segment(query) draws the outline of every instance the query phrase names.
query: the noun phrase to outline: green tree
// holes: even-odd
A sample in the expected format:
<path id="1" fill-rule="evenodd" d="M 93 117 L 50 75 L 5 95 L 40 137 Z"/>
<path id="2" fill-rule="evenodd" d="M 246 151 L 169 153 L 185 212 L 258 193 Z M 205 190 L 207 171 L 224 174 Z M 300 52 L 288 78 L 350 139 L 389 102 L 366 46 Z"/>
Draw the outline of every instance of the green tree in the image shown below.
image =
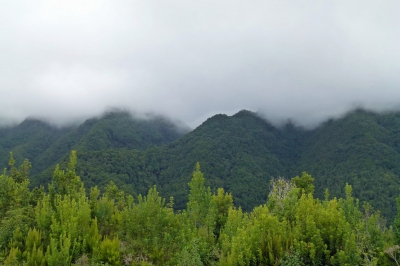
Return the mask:
<path id="1" fill-rule="evenodd" d="M 310 194 L 308 193 L 313 194 L 314 192 L 315 187 L 313 183 L 314 182 L 314 178 L 310 175 L 305 172 L 303 172 L 301 177 L 297 176 L 291 179 L 293 180 L 290 180 L 294 183 L 297 188 L 300 188 L 303 193 Z"/>
<path id="2" fill-rule="evenodd" d="M 271 180 L 270 185 L 270 191 L 268 197 L 267 206 L 271 212 L 278 216 L 278 217 L 281 220 L 285 219 L 292 223 L 295 219 L 295 209 L 301 193 L 301 189 L 296 187 L 295 182 L 290 182 L 281 177 L 276 179 Z"/>
<path id="3" fill-rule="evenodd" d="M 228 217 L 228 213 L 229 211 L 233 206 L 233 198 L 231 194 L 229 193 L 225 193 L 224 189 L 223 188 L 219 188 L 216 195 L 213 195 L 213 199 L 216 209 L 216 221 L 215 225 L 214 234 L 218 239 L 220 234 L 220 233 L 226 223 Z"/>
<path id="4" fill-rule="evenodd" d="M 75 167 L 76 169 L 77 158 L 76 151 L 72 150 L 71 153 L 69 162 L 66 170 L 61 170 L 57 163 L 53 176 L 53 186 L 57 193 L 61 195 L 67 195 L 67 194 L 71 195 L 80 194 L 83 189 L 83 184 L 80 179 L 76 174 Z"/>
<path id="5" fill-rule="evenodd" d="M 122 212 L 121 236 L 121 240 L 127 244 L 126 253 L 140 261 L 147 261 L 159 265 L 164 265 L 176 260 L 178 255 L 182 250 L 190 235 L 190 231 L 187 227 L 181 215 L 175 215 L 171 204 L 166 204 L 166 200 L 160 197 L 156 187 L 152 187 L 149 191 L 146 196 L 139 195 L 137 199 L 137 203 L 132 202 L 126 206 Z"/>
<path id="6" fill-rule="evenodd" d="M 210 187 L 206 188 L 204 184 L 205 180 L 203 175 L 200 170 L 200 165 L 198 162 L 196 165 L 196 169 L 193 174 L 193 176 L 189 185 L 190 189 L 189 198 L 187 205 L 187 212 L 189 219 L 194 227 L 198 228 L 202 226 L 206 227 L 208 234 L 212 234 L 215 224 L 216 207 L 213 198 Z"/>
<path id="7" fill-rule="evenodd" d="M 13 158 L 11 152 L 9 161 L 10 171 L 9 175 L 5 169 L 4 172 L 0 177 L 0 248 L 3 248 L 3 252 L 8 255 L 7 261 L 20 260 L 22 259 L 23 245 L 23 236 L 26 235 L 34 220 L 34 215 L 33 208 L 31 204 L 32 194 L 28 187 L 29 185 L 28 172 L 23 172 L 22 169 L 28 170 L 30 163 L 26 160 L 19 169 L 15 167 L 15 161 Z"/>

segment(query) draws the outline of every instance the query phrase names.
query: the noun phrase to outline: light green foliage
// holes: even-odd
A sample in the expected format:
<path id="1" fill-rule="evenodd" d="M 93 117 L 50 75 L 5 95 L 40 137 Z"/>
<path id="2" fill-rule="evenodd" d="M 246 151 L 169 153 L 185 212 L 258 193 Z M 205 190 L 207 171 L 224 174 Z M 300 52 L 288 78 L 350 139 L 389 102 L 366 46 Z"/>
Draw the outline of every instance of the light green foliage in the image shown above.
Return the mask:
<path id="1" fill-rule="evenodd" d="M 93 218 L 98 210 L 99 207 L 98 204 L 99 199 L 100 191 L 97 187 L 97 186 L 90 188 L 90 201 L 91 217 Z"/>
<path id="2" fill-rule="evenodd" d="M 24 246 L 23 241 L 23 234 L 18 226 L 15 230 L 14 230 L 12 239 L 10 243 L 9 242 L 9 246 L 11 249 L 18 250 L 18 254 L 17 259 L 20 260 L 22 259 L 22 254 Z"/>
<path id="3" fill-rule="evenodd" d="M 45 265 L 45 259 L 42 247 L 38 247 L 35 245 L 34 245 L 31 251 L 27 252 L 26 257 L 26 265 L 31 266 L 40 266 Z"/>
<path id="4" fill-rule="evenodd" d="M 100 199 L 97 199 L 98 191 L 95 189 L 91 191 L 91 209 L 92 215 L 98 219 L 99 229 L 100 235 L 116 236 L 120 226 L 122 217 L 121 214 L 122 206 L 125 206 L 124 200 L 125 198 L 122 192 L 119 191 L 115 184 L 111 183 L 108 187 L 107 191 L 104 193 Z M 111 190 L 114 193 L 110 193 L 110 188 Z"/>
<path id="5" fill-rule="evenodd" d="M 106 237 L 100 242 L 99 247 L 96 253 L 96 260 L 103 262 L 108 263 L 111 265 L 116 265 L 116 266 L 121 264 L 120 259 L 120 243 L 117 237 L 112 239 Z"/>
<path id="6" fill-rule="evenodd" d="M 6 171 L 0 177 L 0 226 L 0 263 L 6 265 L 132 265 L 320 265 L 378 265 L 389 266 L 397 263 L 398 249 L 394 231 L 386 226 L 385 220 L 369 204 L 364 203 L 361 211 L 358 200 L 352 196 L 352 186 L 346 185 L 344 199 L 330 199 L 328 194 L 322 201 L 313 197 L 314 186 L 312 177 L 306 173 L 289 181 L 281 178 L 272 181 L 267 203 L 256 207 L 250 213 L 244 213 L 241 208 L 234 208 L 232 195 L 219 188 L 214 195 L 205 185 L 205 180 L 198 163 L 189 184 L 190 192 L 186 211 L 173 211 L 173 198 L 167 203 L 159 194 L 155 186 L 144 196 L 133 197 L 124 193 L 111 181 L 102 195 L 97 187 L 90 189 L 89 198 L 79 177 L 75 173 L 76 153 L 72 151 L 67 170 L 61 170 L 57 167 L 47 193 L 42 189 L 36 189 L 34 194 L 29 190 L 27 174 L 30 168 L 28 163 L 17 169 L 12 156 L 10 160 L 10 175 Z M 400 222 L 396 219 L 396 231 Z"/>
<path id="7" fill-rule="evenodd" d="M 40 265 L 44 265 L 45 261 L 44 256 L 42 241 L 42 236 L 40 232 L 40 231 L 35 228 L 31 229 L 29 229 L 27 236 L 25 240 L 25 246 L 24 257 L 26 257 L 26 261 L 27 265 L 31 266 Z"/>
<path id="8" fill-rule="evenodd" d="M 384 255 L 382 251 L 394 244 L 394 238 L 395 234 L 393 233 L 392 228 L 387 228 L 385 220 L 381 216 L 379 212 L 375 212 L 369 204 L 365 203 L 363 206 L 364 212 L 361 211 L 359 205 L 359 201 L 352 196 L 352 186 L 346 184 L 345 191 L 346 198 L 342 199 L 339 199 L 339 204 L 345 215 L 346 219 L 351 226 L 354 237 L 354 243 L 357 247 L 357 252 L 354 252 L 354 256 L 358 256 L 364 265 L 388 265 L 388 257 Z"/>
<path id="9" fill-rule="evenodd" d="M 26 234 L 33 221 L 33 211 L 30 205 L 25 206 L 13 208 L 7 211 L 5 215 L 0 221 L 0 246 L 6 247 L 11 239 L 14 231 L 17 227 L 25 234 Z"/>
<path id="10" fill-rule="evenodd" d="M 83 184 L 80 179 L 80 177 L 76 175 L 75 168 L 76 168 L 77 158 L 76 151 L 72 151 L 70 157 L 70 161 L 69 161 L 67 170 L 61 170 L 57 164 L 53 177 L 53 185 L 57 193 L 61 195 L 69 195 L 74 196 L 81 193 L 83 189 Z"/>
<path id="11" fill-rule="evenodd" d="M 305 193 L 299 194 L 296 186 L 292 187 L 287 181 L 280 179 L 272 183 L 272 190 L 267 205 L 254 208 L 247 221 L 244 215 L 238 215 L 238 211 L 230 210 L 228 219 L 220 239 L 222 246 L 222 255 L 220 261 L 220 265 L 360 265 L 369 265 L 374 262 L 385 266 L 388 258 L 378 252 L 386 247 L 391 241 L 390 234 L 377 214 L 371 215 L 361 223 L 363 219 L 347 220 L 351 212 L 356 216 L 359 211 L 354 204 L 354 200 L 351 196 L 351 187 L 346 187 L 348 194 L 347 199 L 338 201 L 336 199 L 321 201 L 313 198 L 312 193 Z M 364 255 L 364 250 L 360 244 L 363 235 L 368 236 L 361 242 L 368 245 L 368 255 Z M 352 224 L 356 225 L 359 229 L 355 230 Z M 289 208 L 288 202 L 295 206 Z M 273 211 L 269 210 L 267 206 L 271 206 Z M 308 183 L 307 187 L 313 187 Z M 307 190 L 303 188 L 303 193 Z"/>
<path id="12" fill-rule="evenodd" d="M 150 261 L 156 264 L 165 264 L 180 251 L 186 241 L 185 233 L 190 234 L 183 221 L 183 216 L 174 214 L 172 206 L 165 203 L 165 199 L 161 198 L 155 187 L 149 190 L 146 196 L 139 195 L 136 203 L 131 202 L 122 212 L 122 224 L 121 229 L 124 233 L 120 238 L 131 244 L 127 248 L 127 252 L 130 252 L 133 257 L 143 261 Z"/>
<path id="13" fill-rule="evenodd" d="M 283 256 L 284 252 L 291 246 L 291 240 L 290 231 L 287 224 L 284 222 L 280 222 L 277 217 L 270 213 L 266 206 L 261 206 L 254 209 L 248 221 L 243 227 L 239 228 L 236 234 L 232 237 L 230 250 L 221 260 L 221 265 L 272 265 Z M 227 225 L 228 227 L 229 219 Z"/>
<path id="14" fill-rule="evenodd" d="M 385 219 L 381 216 L 379 211 L 374 211 L 371 205 L 365 202 L 363 205 L 364 212 L 356 228 L 357 236 L 356 243 L 361 253 L 362 261 L 366 264 L 374 265 L 374 263 L 377 265 L 383 265 L 388 262 L 387 256 L 384 255 L 383 251 L 390 247 L 394 245 L 395 241 L 394 238 L 394 234 L 392 228 L 387 229 Z"/>
<path id="15" fill-rule="evenodd" d="M 49 266 L 66 265 L 70 265 L 72 260 L 72 257 L 70 253 L 71 245 L 71 238 L 66 235 L 60 235 L 58 239 L 54 237 L 50 239 L 50 243 L 47 247 L 47 252 L 46 250 L 45 257 L 46 261 Z"/>
<path id="16" fill-rule="evenodd" d="M 232 238 L 237 235 L 237 232 L 248 224 L 248 215 L 242 212 L 241 208 L 235 209 L 236 208 L 232 208 L 228 211 L 228 215 L 226 223 L 221 233 L 219 240 L 222 250 L 222 256 L 229 253 L 232 246 Z"/>
<path id="17" fill-rule="evenodd" d="M 305 265 L 303 261 L 302 260 L 300 252 L 294 249 L 292 249 L 290 250 L 285 252 L 284 256 L 281 259 L 278 264 L 278 265 L 283 266 L 303 266 Z"/>
<path id="18" fill-rule="evenodd" d="M 47 246 L 46 250 L 45 259 L 48 264 L 61 265 L 60 263 L 67 265 L 81 256 L 81 254 L 87 251 L 93 251 L 96 245 L 93 243 L 101 238 L 98 233 L 96 218 L 92 220 L 91 213 L 91 204 L 86 196 L 85 191 L 79 177 L 75 175 L 76 154 L 72 151 L 69 165 L 67 171 L 60 170 L 57 166 L 54 176 L 53 185 L 49 186 L 50 193 L 44 196 L 38 203 L 36 207 L 36 220 L 37 226 L 40 231 L 45 232 L 44 237 L 44 242 Z M 37 245 L 37 252 L 41 248 Z"/>
<path id="19" fill-rule="evenodd" d="M 91 220 L 90 215 L 90 208 L 89 203 L 86 197 L 83 194 L 78 201 L 68 196 L 61 197 L 61 195 L 57 195 L 54 203 L 56 210 L 55 214 L 52 218 L 52 223 L 50 227 L 51 231 L 51 239 L 57 239 L 61 236 L 68 236 L 71 242 L 70 256 L 75 259 L 85 248 L 84 244 L 89 238 Z"/>
<path id="20" fill-rule="evenodd" d="M 353 227 L 355 227 L 360 221 L 362 214 L 359 208 L 359 201 L 353 197 L 352 192 L 352 186 L 346 183 L 345 190 L 345 198 L 343 198 L 339 199 L 339 203 L 341 208 L 342 209 L 347 220 L 351 225 Z"/>
<path id="21" fill-rule="evenodd" d="M 220 232 L 223 228 L 226 223 L 228 217 L 228 213 L 229 211 L 233 206 L 233 198 L 231 194 L 229 193 L 225 193 L 225 192 L 223 188 L 219 188 L 217 192 L 217 195 L 213 195 L 214 205 L 215 203 L 216 209 L 216 222 L 214 232 L 218 239 Z"/>
<path id="22" fill-rule="evenodd" d="M 8 174 L 6 170 L 4 172 L 0 177 L 0 247 L 5 248 L 4 253 L 8 254 L 9 261 L 16 259 L 20 260 L 23 247 L 23 237 L 28 231 L 33 222 L 33 207 L 30 205 L 31 193 L 28 187 L 29 183 L 27 176 L 29 169 L 29 163 L 26 159 L 24 163 L 18 170 L 15 166 L 15 161 L 10 153 L 10 160 L 9 162 L 10 170 Z M 19 255 L 17 257 L 13 256 L 17 254 Z"/>
<path id="23" fill-rule="evenodd" d="M 290 222 L 295 221 L 295 211 L 296 205 L 298 201 L 301 190 L 296 187 L 295 182 L 290 182 L 282 178 L 281 178 L 271 180 L 270 185 L 270 192 L 268 196 L 267 206 L 271 212 L 278 216 L 280 220 L 286 219 Z"/>
<path id="24" fill-rule="evenodd" d="M 178 262 L 177 266 L 202 266 L 203 264 L 201 260 L 201 258 L 199 254 L 198 244 L 195 238 L 187 247 L 186 245 L 180 254 L 179 253 Z"/>
<path id="25" fill-rule="evenodd" d="M 109 181 L 111 182 L 106 186 L 106 190 L 104 194 L 104 198 L 105 196 L 108 200 L 112 200 L 119 210 L 122 210 L 125 204 L 125 199 L 124 192 L 119 190 L 117 186 L 115 185 L 113 181 Z"/>
<path id="26" fill-rule="evenodd" d="M 296 223 L 294 227 L 295 236 L 296 236 L 294 244 L 296 250 L 299 250 L 306 264 L 319 265 L 325 263 L 329 263 L 333 265 L 353 264 L 358 262 L 352 260 L 353 256 L 358 253 L 354 241 L 354 236 L 351 232 L 351 228 L 340 208 L 336 199 L 326 202 L 323 204 L 317 200 L 313 199 L 311 194 L 303 194 L 298 203 L 296 210 Z"/>
<path id="27" fill-rule="evenodd" d="M 13 166 L 14 162 L 9 164 L 12 165 L 10 176 L 6 171 L 0 176 L 0 220 L 6 216 L 7 211 L 13 210 L 25 207 L 28 203 L 30 196 L 30 192 L 28 188 L 29 182 L 28 178 L 18 178 L 23 176 L 25 176 L 21 173 Z M 12 156 L 10 160 L 12 160 Z"/>
<path id="28" fill-rule="evenodd" d="M 219 190 L 219 196 L 211 193 L 210 187 L 206 188 L 204 177 L 200 170 L 200 165 L 198 162 L 189 185 L 190 189 L 186 212 L 185 214 L 192 230 L 197 237 L 199 252 L 202 262 L 207 265 L 212 263 L 216 260 L 218 260 L 218 255 L 214 248 L 215 241 L 224 222 L 227 211 L 232 205 L 233 200 L 229 194 L 225 194 L 223 190 Z"/>
<path id="29" fill-rule="evenodd" d="M 36 218 L 38 227 L 41 231 L 50 232 L 45 235 L 49 245 L 46 252 L 46 261 L 54 263 L 70 261 L 77 259 L 86 248 L 87 242 L 90 236 L 89 235 L 91 223 L 91 212 L 89 200 L 86 196 L 83 184 L 75 173 L 76 157 L 76 152 L 72 150 L 69 163 L 66 171 L 62 170 L 57 166 L 53 177 L 53 185 L 49 187 L 50 193 L 39 202 L 36 208 Z"/>
<path id="30" fill-rule="evenodd" d="M 95 217 L 92 221 L 92 223 L 89 230 L 90 230 L 89 233 L 87 240 L 86 239 L 87 249 L 86 251 L 90 254 L 91 254 L 97 250 L 95 249 L 97 249 L 101 239 L 101 235 L 99 233 L 98 228 L 97 217 Z"/>
<path id="31" fill-rule="evenodd" d="M 313 194 L 314 192 L 315 187 L 313 183 L 314 182 L 314 178 L 310 175 L 305 172 L 303 172 L 301 177 L 297 176 L 293 178 L 291 180 L 297 188 L 301 189 L 302 192 L 306 194 Z"/>
<path id="32" fill-rule="evenodd" d="M 21 251 L 17 248 L 11 248 L 8 256 L 7 257 L 4 261 L 4 265 L 9 266 L 15 266 L 19 264 L 19 259 L 21 256 Z"/>
<path id="33" fill-rule="evenodd" d="M 47 194 L 40 200 L 35 208 L 35 221 L 38 229 L 42 232 L 43 232 L 44 236 L 45 239 L 49 239 L 51 230 L 50 225 L 51 227 L 53 218 L 56 214 L 55 209 L 50 196 L 51 195 Z"/>
<path id="34" fill-rule="evenodd" d="M 198 162 L 196 165 L 196 169 L 193 174 L 193 178 L 189 184 L 190 189 L 189 198 L 187 205 L 187 214 L 189 219 L 194 227 L 198 228 L 202 226 L 206 227 L 209 234 L 212 234 L 215 225 L 216 207 L 210 188 L 206 188 L 204 184 L 205 180 L 203 175 L 200 171 L 200 165 Z"/>
<path id="35" fill-rule="evenodd" d="M 12 152 L 10 152 L 9 166 L 10 170 L 10 176 L 18 183 L 20 183 L 28 179 L 29 174 L 29 170 L 30 170 L 32 166 L 28 159 L 25 159 L 22 165 L 21 165 L 18 170 L 15 166 L 16 161 L 14 160 Z"/>

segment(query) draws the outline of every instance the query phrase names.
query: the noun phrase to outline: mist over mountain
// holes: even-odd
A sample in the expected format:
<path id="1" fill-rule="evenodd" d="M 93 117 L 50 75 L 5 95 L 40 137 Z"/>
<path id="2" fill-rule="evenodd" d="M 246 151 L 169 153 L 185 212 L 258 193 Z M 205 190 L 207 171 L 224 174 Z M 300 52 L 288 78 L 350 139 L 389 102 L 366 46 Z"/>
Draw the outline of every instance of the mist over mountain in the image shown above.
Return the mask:
<path id="1" fill-rule="evenodd" d="M 184 131 L 169 120 L 156 115 L 150 119 L 135 118 L 125 112 L 110 112 L 100 117 L 89 119 L 80 125 L 72 127 L 56 128 L 38 120 L 27 120 L 16 126 L 0 129 L 0 156 L 3 166 L 7 165 L 10 150 L 18 163 L 27 157 L 32 163 L 31 187 L 48 183 L 51 179 L 56 163 L 66 164 L 71 149 L 77 150 L 78 158 L 77 172 L 87 186 L 98 186 L 103 189 L 111 180 L 127 193 L 135 195 L 144 194 L 155 184 L 162 195 L 174 196 L 176 209 L 183 209 L 187 200 L 188 188 L 187 184 L 191 177 L 195 164 L 199 162 L 207 183 L 213 189 L 221 186 L 235 195 L 235 204 L 247 210 L 266 201 L 269 192 L 270 180 L 281 176 L 291 178 L 306 171 L 315 178 L 315 195 L 323 199 L 325 189 L 329 189 L 330 197 L 343 196 L 345 183 L 352 184 L 355 194 L 360 200 L 369 202 L 391 220 L 395 212 L 395 202 L 400 186 L 400 112 L 378 113 L 361 109 L 356 109 L 337 119 L 330 119 L 312 129 L 301 127 L 292 122 L 277 126 L 269 122 L 256 113 L 243 110 L 231 116 L 220 114 L 209 118 L 192 131 Z"/>
<path id="2" fill-rule="evenodd" d="M 146 149 L 151 146 L 162 145 L 173 141 L 189 131 L 189 128 L 181 124 L 175 124 L 165 117 L 152 115 L 136 117 L 127 112 L 115 110 L 114 111 L 105 113 L 101 116 L 89 119 L 79 125 L 64 127 L 56 127 L 40 120 L 34 119 L 27 119 L 15 126 L 0 128 L 0 161 L 4 166 L 8 164 L 9 152 L 12 151 L 15 159 L 21 162 L 24 158 L 28 158 L 32 162 L 34 166 L 32 170 L 33 174 L 40 172 L 57 162 L 69 154 L 72 149 L 83 150 L 103 150 L 115 148 L 136 149 Z"/>
<path id="3" fill-rule="evenodd" d="M 222 1 L 54 0 L 26 1 L 1 0 L 0 8 L 0 163 L 5 168 L 0 180 L 0 264 L 9 265 L 236 265 L 394 265 L 400 252 L 400 212 L 395 209 L 400 203 L 400 1 L 353 1 L 305 0 Z"/>
<path id="4" fill-rule="evenodd" d="M 330 117 L 337 117 L 359 105 L 372 110 L 390 110 L 399 106 L 400 90 L 400 55 L 398 51 L 400 18 L 396 12 L 400 7 L 398 2 L 353 1 L 349 2 L 309 1 L 294 3 L 289 0 L 244 2 L 235 0 L 228 2 L 197 1 L 165 3 L 118 0 L 111 2 L 86 0 L 73 2 L 44 0 L 39 2 L 32 1 L 23 5 L 14 1 L 5 1 L 0 11 L 0 26 L 2 59 L 0 63 L 0 90 L 1 94 L 0 119 L 3 123 L 20 123 L 27 117 L 37 117 L 58 125 L 67 125 L 77 121 L 82 122 L 114 106 L 121 107 L 131 112 L 145 113 L 154 112 L 183 121 L 193 128 L 215 114 L 222 113 L 233 115 L 243 108 L 264 114 L 272 122 L 291 119 L 302 125 L 314 126 Z"/>

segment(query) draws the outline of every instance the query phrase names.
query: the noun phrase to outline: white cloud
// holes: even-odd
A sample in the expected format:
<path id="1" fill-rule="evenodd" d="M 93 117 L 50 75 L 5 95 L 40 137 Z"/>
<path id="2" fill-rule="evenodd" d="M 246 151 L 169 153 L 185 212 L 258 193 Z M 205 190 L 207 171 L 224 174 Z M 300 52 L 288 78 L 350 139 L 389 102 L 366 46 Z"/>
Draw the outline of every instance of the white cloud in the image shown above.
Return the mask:
<path id="1" fill-rule="evenodd" d="M 357 103 L 380 110 L 399 105 L 400 93 L 400 52 L 398 48 L 400 41 L 400 18 L 396 13 L 400 6 L 399 1 L 246 1 L 96 1 L 90 0 L 72 1 L 56 0 L 29 1 L 5 0 L 0 9 L 0 70 L 1 116 L 6 120 L 35 116 L 43 117 L 58 123 L 68 122 L 79 117 L 91 116 L 111 107 L 121 107 L 140 112 L 157 112 L 185 121 L 194 127 L 205 117 L 217 112 L 231 113 L 243 108 L 262 111 L 273 120 L 292 118 L 306 124 L 317 122 L 327 116 L 340 114 Z"/>

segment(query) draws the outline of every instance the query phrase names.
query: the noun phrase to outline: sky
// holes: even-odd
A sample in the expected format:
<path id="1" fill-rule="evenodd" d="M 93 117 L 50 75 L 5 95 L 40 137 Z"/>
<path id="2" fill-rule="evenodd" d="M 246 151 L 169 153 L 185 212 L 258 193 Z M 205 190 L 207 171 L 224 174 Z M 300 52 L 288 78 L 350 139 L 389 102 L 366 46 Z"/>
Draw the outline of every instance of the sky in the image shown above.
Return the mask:
<path id="1" fill-rule="evenodd" d="M 371 1 L 325 1 L 251 0 L 247 1 L 171 0 L 167 1 L 83 0 L 0 0 L 0 120 L 1 124 L 23 120 L 27 117 L 36 117 L 61 125 L 95 116 L 111 108 L 122 108 L 133 112 L 162 114 L 195 127 L 214 114 L 221 113 L 231 115 L 242 109 L 259 112 L 274 123 L 290 119 L 302 125 L 313 125 L 331 117 L 339 116 L 351 109 L 360 106 L 379 111 L 400 109 L 400 4 L 399 0 Z"/>

